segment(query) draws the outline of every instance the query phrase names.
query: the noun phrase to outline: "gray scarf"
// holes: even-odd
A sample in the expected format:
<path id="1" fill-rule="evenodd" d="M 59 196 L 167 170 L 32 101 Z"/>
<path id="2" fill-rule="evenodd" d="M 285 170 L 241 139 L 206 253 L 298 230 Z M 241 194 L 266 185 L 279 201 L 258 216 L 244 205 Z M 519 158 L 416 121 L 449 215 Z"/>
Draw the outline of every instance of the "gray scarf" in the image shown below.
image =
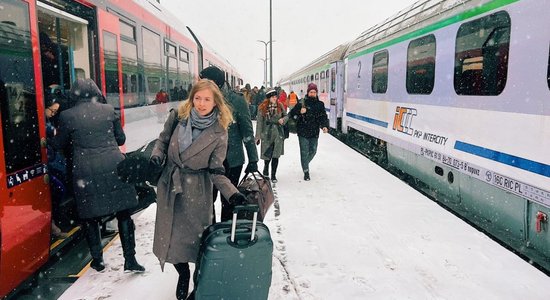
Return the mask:
<path id="1" fill-rule="evenodd" d="M 187 149 L 197 137 L 201 134 L 203 130 L 209 127 L 216 122 L 218 118 L 219 112 L 216 106 L 213 111 L 209 115 L 202 117 L 193 107 L 191 110 L 190 117 L 185 121 L 181 122 L 182 129 L 181 127 L 178 133 L 178 140 L 179 148 L 180 154 Z"/>

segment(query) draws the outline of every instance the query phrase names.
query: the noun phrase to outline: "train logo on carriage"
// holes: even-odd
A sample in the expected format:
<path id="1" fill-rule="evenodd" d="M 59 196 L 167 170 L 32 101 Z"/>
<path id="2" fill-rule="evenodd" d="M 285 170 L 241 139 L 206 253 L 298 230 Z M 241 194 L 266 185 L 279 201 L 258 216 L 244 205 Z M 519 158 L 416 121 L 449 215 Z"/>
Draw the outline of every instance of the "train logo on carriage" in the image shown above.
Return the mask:
<path id="1" fill-rule="evenodd" d="M 412 127 L 413 116 L 417 116 L 417 110 L 414 108 L 403 107 L 397 106 L 393 124 L 393 130 L 412 136 L 415 131 Z"/>

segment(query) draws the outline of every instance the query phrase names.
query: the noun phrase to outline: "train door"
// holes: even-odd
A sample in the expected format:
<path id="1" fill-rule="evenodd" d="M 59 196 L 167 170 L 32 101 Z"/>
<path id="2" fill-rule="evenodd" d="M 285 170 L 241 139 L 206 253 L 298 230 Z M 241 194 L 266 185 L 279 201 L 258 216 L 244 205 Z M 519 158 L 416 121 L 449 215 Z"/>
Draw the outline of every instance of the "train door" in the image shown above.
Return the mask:
<path id="1" fill-rule="evenodd" d="M 100 65 L 100 76 L 102 84 L 101 88 L 103 93 L 106 97 L 107 103 L 112 104 L 118 111 L 120 108 L 122 125 L 124 125 L 124 120 L 122 84 L 122 64 L 120 52 L 120 22 L 118 17 L 104 10 L 98 9 L 98 23 L 99 41 L 100 45 L 99 49 Z"/>
<path id="2" fill-rule="evenodd" d="M 2 126 L 0 130 L 0 199 L 0 298 L 29 276 L 48 259 L 50 241 L 51 213 L 50 196 L 46 173 L 46 161 L 44 119 L 44 108 L 41 100 L 43 96 L 39 64 L 40 60 L 38 48 L 38 42 L 36 22 L 36 1 L 24 0 L 2 0 L 0 11 L 0 92 L 0 114 Z"/>
<path id="3" fill-rule="evenodd" d="M 344 66 L 342 61 L 332 62 L 330 69 L 330 85 L 329 89 L 330 93 L 330 108 L 329 123 L 330 127 L 336 129 L 340 129 L 341 125 L 341 121 L 343 114 L 343 92 L 344 84 L 342 75 Z"/>

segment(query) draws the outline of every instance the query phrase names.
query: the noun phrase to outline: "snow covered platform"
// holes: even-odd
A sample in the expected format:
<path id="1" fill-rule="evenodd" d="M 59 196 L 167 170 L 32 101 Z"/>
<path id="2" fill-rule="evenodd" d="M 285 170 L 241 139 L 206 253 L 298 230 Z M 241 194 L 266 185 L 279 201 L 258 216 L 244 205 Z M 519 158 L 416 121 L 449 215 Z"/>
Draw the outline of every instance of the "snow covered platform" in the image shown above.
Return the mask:
<path id="1" fill-rule="evenodd" d="M 368 160 L 327 134 L 321 134 L 317 155 L 311 165 L 311 181 L 303 182 L 300 166 L 297 136 L 291 135 L 285 146 L 285 155 L 280 159 L 278 177 L 279 181 L 275 186 L 278 202 L 265 221 L 271 231 L 275 246 L 273 258 L 273 277 L 269 299 L 527 299 L 549 299 L 550 278 L 546 275 Z M 107 268 L 103 274 L 89 268 L 59 299 L 175 299 L 176 271 L 168 264 L 163 274 L 152 251 L 155 205 L 134 218 L 137 225 L 137 258 L 148 270 L 140 275 L 123 273 L 123 258 L 119 239 L 115 240 L 105 253 Z"/>

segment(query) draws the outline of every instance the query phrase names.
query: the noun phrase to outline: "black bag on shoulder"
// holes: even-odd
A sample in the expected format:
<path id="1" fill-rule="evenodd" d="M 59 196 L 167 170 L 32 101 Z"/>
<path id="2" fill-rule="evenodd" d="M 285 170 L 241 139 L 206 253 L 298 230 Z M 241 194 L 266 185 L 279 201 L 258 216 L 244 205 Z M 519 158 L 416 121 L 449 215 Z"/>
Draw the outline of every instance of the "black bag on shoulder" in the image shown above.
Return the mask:
<path id="1" fill-rule="evenodd" d="M 149 142 L 137 150 L 127 153 L 126 158 L 117 164 L 117 171 L 119 179 L 124 182 L 134 184 L 147 183 L 150 185 L 156 186 L 157 185 L 163 170 L 166 163 L 166 158 L 161 166 L 157 166 L 149 161 L 157 139 Z M 173 132 L 179 122 L 177 118 L 176 118 L 172 125 L 171 132 Z M 169 112 L 172 113 L 173 109 Z"/>

